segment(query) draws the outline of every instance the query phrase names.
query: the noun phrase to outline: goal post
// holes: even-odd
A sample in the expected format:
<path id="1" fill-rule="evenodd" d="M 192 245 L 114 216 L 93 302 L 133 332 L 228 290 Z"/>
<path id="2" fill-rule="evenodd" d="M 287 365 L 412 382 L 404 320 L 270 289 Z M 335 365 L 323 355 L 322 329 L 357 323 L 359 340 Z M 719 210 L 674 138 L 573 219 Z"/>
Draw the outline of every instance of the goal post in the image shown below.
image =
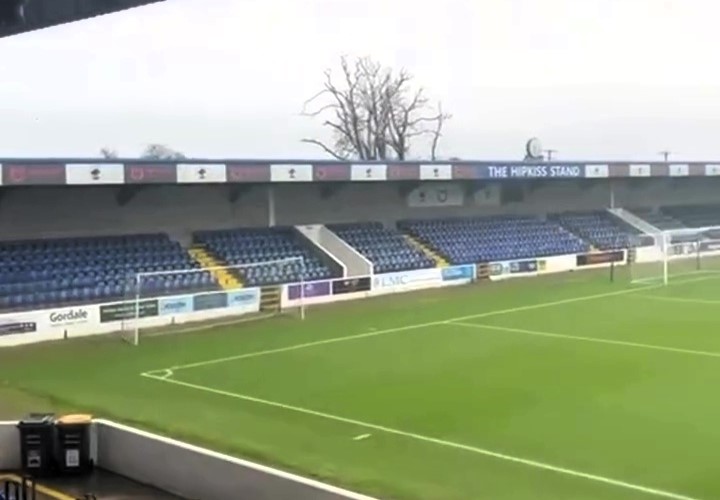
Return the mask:
<path id="1" fill-rule="evenodd" d="M 123 340 L 134 345 L 139 345 L 143 331 L 175 325 L 175 315 L 203 311 L 208 311 L 207 318 L 190 321 L 217 321 L 223 324 L 267 318 L 279 315 L 295 315 L 301 319 L 305 318 L 304 281 L 306 266 L 302 256 L 234 265 L 164 271 L 140 272 L 129 276 L 125 291 L 125 303 L 126 309 L 120 333 Z M 299 276 L 300 297 L 289 305 L 282 300 L 283 289 L 287 282 L 282 277 L 290 275 Z M 170 318 L 170 325 L 161 320 L 146 327 L 144 319 L 153 317 Z"/>
<path id="2" fill-rule="evenodd" d="M 641 247 L 636 249 L 637 257 L 631 268 L 632 282 L 638 284 L 669 284 L 676 278 L 687 275 L 720 273 L 720 226 L 676 229 L 663 231 L 655 235 L 655 244 L 650 247 Z"/>

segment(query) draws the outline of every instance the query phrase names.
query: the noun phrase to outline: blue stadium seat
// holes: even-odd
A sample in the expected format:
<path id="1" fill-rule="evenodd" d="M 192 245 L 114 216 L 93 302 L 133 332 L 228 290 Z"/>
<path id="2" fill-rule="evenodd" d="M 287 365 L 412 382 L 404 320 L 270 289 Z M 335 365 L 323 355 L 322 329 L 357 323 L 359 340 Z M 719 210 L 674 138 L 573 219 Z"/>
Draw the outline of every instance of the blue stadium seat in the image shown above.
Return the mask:
<path id="1" fill-rule="evenodd" d="M 398 226 L 413 236 L 454 264 L 464 264 L 510 260 L 584 252 L 590 249 L 586 243 L 551 220 L 543 220 L 537 217 L 527 216 L 506 215 L 502 216 L 455 218 L 450 219 L 402 221 Z"/>
<path id="2" fill-rule="evenodd" d="M 690 228 L 694 228 L 716 226 L 720 226 L 720 205 L 714 204 L 706 204 L 704 205 L 692 205 L 668 206 L 660 208 L 660 213 L 666 216 L 670 217 L 679 222 L 686 227 Z"/>
<path id="3" fill-rule="evenodd" d="M 246 267 L 238 271 L 244 283 L 249 286 L 257 286 L 295 282 L 328 279 L 333 277 L 332 272 L 311 249 L 301 243 L 293 228 L 280 227 L 274 228 L 240 229 L 196 232 L 194 236 L 195 242 L 203 245 L 224 261 L 231 265 L 251 264 L 300 257 L 303 261 L 294 261 L 282 265 L 274 264 Z"/>
<path id="4" fill-rule="evenodd" d="M 200 268 L 197 264 L 178 243 L 163 234 L 111 236 L 92 238 L 72 238 L 32 241 L 2 242 L 0 248 L 0 308 L 49 307 L 100 300 L 119 300 L 135 294 L 132 287 L 126 287 L 132 276 L 140 272 L 162 271 Z M 187 291 L 217 289 L 214 280 L 206 280 L 189 283 Z M 147 294 L 144 281 L 141 293 Z M 161 293 L 162 289 L 158 288 L 154 292 Z"/>
<path id="5" fill-rule="evenodd" d="M 549 215 L 548 218 L 558 223 L 568 230 L 579 236 L 598 250 L 611 250 L 631 247 L 639 242 L 642 232 L 631 226 L 607 211 L 588 211 L 586 212 L 573 212 Z"/>
<path id="6" fill-rule="evenodd" d="M 335 233 L 373 263 L 375 273 L 396 272 L 415 269 L 432 268 L 437 264 L 421 250 L 410 244 L 398 230 L 384 227 L 380 222 L 331 225 L 327 227 Z"/>

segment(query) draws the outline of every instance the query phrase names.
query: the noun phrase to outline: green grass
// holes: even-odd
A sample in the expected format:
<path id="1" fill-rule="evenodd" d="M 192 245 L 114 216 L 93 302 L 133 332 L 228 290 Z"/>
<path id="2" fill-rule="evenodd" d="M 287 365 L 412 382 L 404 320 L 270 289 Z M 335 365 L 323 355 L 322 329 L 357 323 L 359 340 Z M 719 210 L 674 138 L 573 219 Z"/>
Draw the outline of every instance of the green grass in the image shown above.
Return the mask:
<path id="1" fill-rule="evenodd" d="M 20 414 L 32 405 L 91 412 L 311 476 L 382 498 L 413 499 L 566 500 L 660 498 L 655 494 L 488 455 L 487 451 L 702 500 L 720 498 L 720 478 L 715 471 L 720 458 L 720 353 L 720 277 L 698 275 L 664 288 L 635 289 L 621 279 L 611 284 L 603 271 L 429 291 L 310 309 L 306 321 L 284 318 L 176 335 L 143 338 L 137 349 L 110 338 L 92 338 L 0 350 L 0 395 Z M 174 371 L 171 379 L 196 388 L 139 376 L 146 371 L 371 332 L 380 334 Z M 426 327 L 385 332 L 381 331 L 432 322 Z M 443 321 L 466 316 L 462 325 Z"/>

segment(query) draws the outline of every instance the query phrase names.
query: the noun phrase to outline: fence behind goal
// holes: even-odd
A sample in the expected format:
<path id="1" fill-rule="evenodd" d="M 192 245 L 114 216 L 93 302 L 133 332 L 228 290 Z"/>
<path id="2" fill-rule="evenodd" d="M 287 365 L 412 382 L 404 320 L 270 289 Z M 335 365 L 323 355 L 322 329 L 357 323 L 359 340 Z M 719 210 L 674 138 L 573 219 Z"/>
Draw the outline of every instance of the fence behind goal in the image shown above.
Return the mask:
<path id="1" fill-rule="evenodd" d="M 638 257 L 631 267 L 631 274 L 633 283 L 644 284 L 667 284 L 675 278 L 688 275 L 720 273 L 720 226 L 678 229 L 660 232 L 655 239 L 655 246 L 637 249 Z"/>
<path id="2" fill-rule="evenodd" d="M 129 277 L 126 289 L 126 301 L 132 305 L 130 317 L 123 321 L 120 337 L 124 340 L 138 346 L 143 334 L 153 332 L 152 328 L 142 326 L 142 319 L 151 313 L 147 309 L 150 304 L 160 310 L 152 312 L 161 316 L 202 311 L 219 311 L 218 320 L 224 324 L 268 318 L 282 314 L 292 315 L 304 320 L 305 304 L 303 300 L 305 265 L 302 256 L 277 260 L 218 267 L 165 271 L 141 272 Z M 300 299 L 294 302 L 292 307 L 284 307 L 282 299 L 283 277 L 290 275 L 299 276 Z M 250 294 L 246 284 L 259 281 L 265 284 L 258 288 L 258 309 L 248 314 L 247 299 Z"/>

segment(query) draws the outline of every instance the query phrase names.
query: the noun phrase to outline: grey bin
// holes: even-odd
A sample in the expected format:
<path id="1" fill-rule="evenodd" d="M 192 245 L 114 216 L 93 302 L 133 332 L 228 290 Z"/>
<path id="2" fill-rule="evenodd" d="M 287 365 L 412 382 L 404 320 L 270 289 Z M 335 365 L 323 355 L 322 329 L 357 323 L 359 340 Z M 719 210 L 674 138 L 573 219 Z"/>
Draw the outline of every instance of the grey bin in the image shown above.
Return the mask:
<path id="1" fill-rule="evenodd" d="M 60 475 L 89 474 L 93 468 L 93 462 L 90 455 L 90 431 L 92 420 L 92 415 L 67 415 L 57 419 L 55 423 L 57 444 L 56 451 L 57 464 Z"/>
<path id="2" fill-rule="evenodd" d="M 47 477 L 54 473 L 55 416 L 51 414 L 31 414 L 17 424 L 20 433 L 22 471 L 30 476 L 39 477 Z"/>

